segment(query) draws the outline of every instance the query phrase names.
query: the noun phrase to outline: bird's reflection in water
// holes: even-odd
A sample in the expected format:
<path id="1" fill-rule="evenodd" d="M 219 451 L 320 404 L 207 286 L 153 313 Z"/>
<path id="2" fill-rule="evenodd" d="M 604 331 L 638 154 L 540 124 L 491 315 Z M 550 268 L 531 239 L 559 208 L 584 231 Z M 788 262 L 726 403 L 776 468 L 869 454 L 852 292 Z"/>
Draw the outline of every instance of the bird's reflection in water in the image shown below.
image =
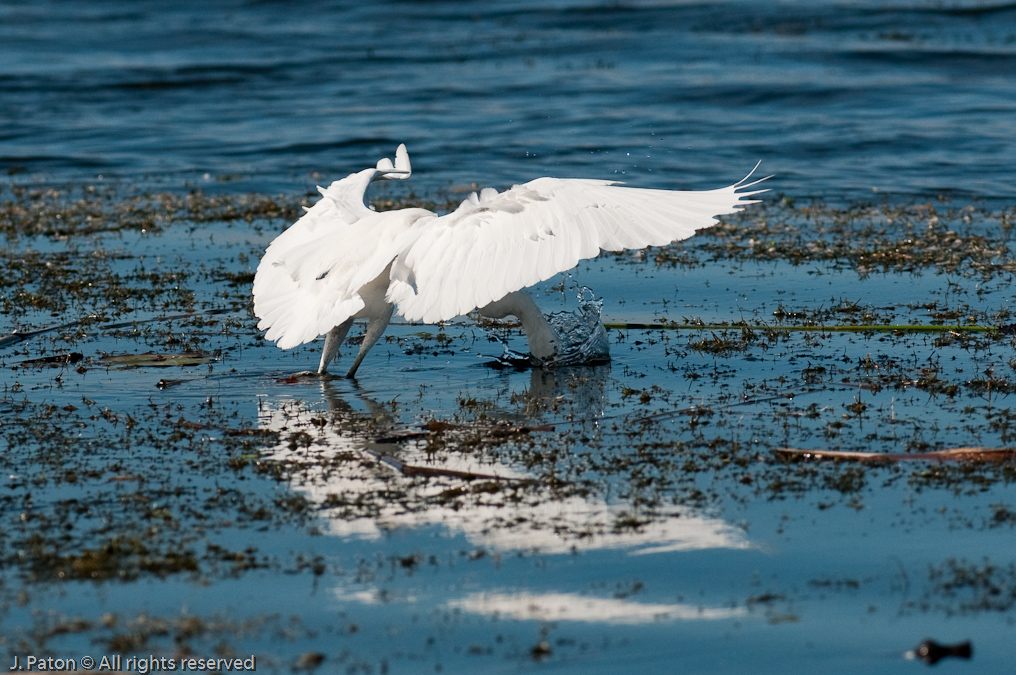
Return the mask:
<path id="1" fill-rule="evenodd" d="M 506 460 L 512 448 L 482 441 L 485 434 L 530 439 L 551 432 L 521 428 L 516 422 L 460 427 L 437 422 L 432 430 L 400 427 L 392 417 L 389 408 L 351 389 L 360 406 L 353 406 L 341 396 L 332 381 L 320 382 L 328 413 L 295 400 L 262 401 L 259 426 L 281 433 L 278 443 L 265 459 L 288 464 L 292 470 L 291 487 L 322 507 L 328 533 L 338 536 L 377 538 L 396 530 L 440 525 L 452 535 L 463 536 L 475 546 L 497 550 L 538 550 L 547 554 L 587 549 L 624 549 L 633 555 L 667 551 L 751 547 L 742 530 L 682 506 L 667 516 L 633 529 L 616 525 L 633 507 L 623 502 L 609 502 L 602 497 L 559 496 L 542 486 L 534 474 Z M 601 414 L 606 366 L 548 371 L 533 369 L 529 397 L 543 402 L 567 399 L 575 414 L 591 420 Z M 450 430 L 463 432 L 465 441 L 441 436 Z"/>
<path id="2" fill-rule="evenodd" d="M 280 433 L 279 442 L 266 459 L 289 465 L 292 487 L 321 509 L 326 534 L 369 542 L 391 534 L 425 528 L 442 528 L 450 538 L 464 538 L 471 546 L 491 552 L 534 551 L 549 555 L 616 548 L 633 555 L 712 549 L 743 549 L 752 547 L 741 530 L 690 509 L 679 509 L 636 529 L 617 526 L 632 508 L 624 502 L 609 503 L 602 497 L 558 496 L 523 468 L 499 459 L 496 445 L 471 447 L 435 441 L 435 432 L 399 427 L 388 407 L 353 389 L 354 405 L 344 399 L 331 381 L 320 381 L 328 411 L 293 400 L 264 401 L 260 426 Z M 707 621 L 741 618 L 747 614 L 746 608 L 610 597 L 569 591 L 567 580 L 560 580 L 558 589 L 539 591 L 526 588 L 507 589 L 501 581 L 487 589 L 474 589 L 457 596 L 444 590 L 432 600 L 444 610 L 505 619 L 632 625 L 676 621 Z M 529 395 L 535 400 L 558 400 L 566 396 L 584 415 L 601 414 L 607 366 L 532 372 Z M 338 602 L 376 604 L 384 589 L 340 582 L 331 591 Z M 425 467 L 430 473 L 407 471 L 411 467 Z"/>

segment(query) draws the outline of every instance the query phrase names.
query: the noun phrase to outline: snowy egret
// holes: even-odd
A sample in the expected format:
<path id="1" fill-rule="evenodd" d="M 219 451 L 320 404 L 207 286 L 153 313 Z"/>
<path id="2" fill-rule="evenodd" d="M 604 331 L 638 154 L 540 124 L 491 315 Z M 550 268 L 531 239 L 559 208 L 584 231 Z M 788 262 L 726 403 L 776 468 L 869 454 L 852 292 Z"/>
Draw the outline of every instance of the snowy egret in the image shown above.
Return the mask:
<path id="1" fill-rule="evenodd" d="M 490 187 L 470 195 L 456 210 L 441 216 L 420 207 L 378 213 L 364 203 L 365 190 L 373 179 L 407 179 L 412 173 L 406 145 L 398 146 L 394 163 L 388 158 L 319 190 L 323 198 L 270 244 L 257 269 L 253 285 L 254 309 L 261 330 L 283 350 L 326 336 L 317 373 L 324 374 L 356 318 L 369 320 L 363 341 L 347 376 L 352 378 L 367 353 L 384 332 L 396 307 L 405 318 L 431 323 L 449 319 L 476 309 L 487 318 L 517 317 L 523 326 L 532 356 L 537 363 L 553 363 L 561 338 L 524 289 L 574 267 L 580 260 L 597 256 L 600 251 L 661 245 L 691 237 L 696 230 L 714 225 L 717 215 L 732 213 L 756 200 L 744 199 L 765 190 L 748 190 L 762 181 L 747 182 L 752 174 L 732 186 L 708 191 L 677 191 L 624 187 L 608 180 L 539 178 L 499 193 Z"/>

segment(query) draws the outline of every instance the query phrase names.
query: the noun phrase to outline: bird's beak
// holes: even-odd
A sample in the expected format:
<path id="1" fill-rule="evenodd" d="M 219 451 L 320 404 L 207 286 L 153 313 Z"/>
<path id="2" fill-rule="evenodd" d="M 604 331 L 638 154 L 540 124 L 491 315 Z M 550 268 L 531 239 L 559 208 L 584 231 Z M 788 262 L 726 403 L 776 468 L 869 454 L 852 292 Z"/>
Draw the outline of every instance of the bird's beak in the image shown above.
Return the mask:
<path id="1" fill-rule="evenodd" d="M 394 165 L 389 158 L 384 158 L 378 161 L 376 165 L 376 169 L 380 174 L 377 178 L 394 179 L 405 179 L 410 177 L 411 173 L 411 166 L 407 151 L 404 144 L 400 144 L 396 152 L 396 157 Z"/>
<path id="2" fill-rule="evenodd" d="M 378 173 L 374 176 L 373 180 L 384 179 L 404 179 L 409 178 L 411 172 L 407 171 L 391 169 L 391 170 L 380 169 L 377 169 Z"/>

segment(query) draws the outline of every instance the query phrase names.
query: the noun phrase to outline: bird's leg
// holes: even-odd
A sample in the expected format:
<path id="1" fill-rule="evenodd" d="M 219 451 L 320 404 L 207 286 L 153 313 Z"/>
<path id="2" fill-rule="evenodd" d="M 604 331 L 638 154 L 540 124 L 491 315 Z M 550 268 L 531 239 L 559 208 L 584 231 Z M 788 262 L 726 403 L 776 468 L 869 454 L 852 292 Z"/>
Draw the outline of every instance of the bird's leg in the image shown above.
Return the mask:
<path id="1" fill-rule="evenodd" d="M 353 317 L 334 327 L 327 333 L 319 367 L 318 374 L 325 374 L 329 363 L 338 355 L 340 346 L 344 340 L 353 323 Z"/>
<path id="2" fill-rule="evenodd" d="M 348 378 L 353 378 L 364 357 L 385 331 L 390 321 L 394 308 L 393 304 L 388 303 L 381 313 L 370 318 L 360 349 L 354 362 L 346 376 Z"/>
<path id="3" fill-rule="evenodd" d="M 508 315 L 514 315 L 519 319 L 526 334 L 527 340 L 531 355 L 540 361 L 544 361 L 554 357 L 557 351 L 557 334 L 540 310 L 530 295 L 524 291 L 516 291 L 477 310 L 484 317 L 501 319 Z"/>

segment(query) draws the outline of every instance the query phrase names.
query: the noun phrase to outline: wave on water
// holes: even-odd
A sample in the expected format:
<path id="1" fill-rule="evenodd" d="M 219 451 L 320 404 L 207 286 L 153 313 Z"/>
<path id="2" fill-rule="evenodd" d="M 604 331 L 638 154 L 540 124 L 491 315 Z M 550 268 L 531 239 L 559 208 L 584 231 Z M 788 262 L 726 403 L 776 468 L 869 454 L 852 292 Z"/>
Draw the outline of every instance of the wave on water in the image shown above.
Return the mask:
<path id="1" fill-rule="evenodd" d="M 588 0 L 510 0 L 491 10 L 488 3 L 330 3 L 308 14 L 283 3 L 123 3 L 0 2 L 0 120 L 0 188 L 8 182 L 55 185 L 115 179 L 147 188 L 187 190 L 219 182 L 248 191 L 311 193 L 320 176 L 339 178 L 402 141 L 420 162 L 409 189 L 426 196 L 469 187 L 473 181 L 499 188 L 544 175 L 621 180 L 640 187 L 710 189 L 760 160 L 780 179 L 773 187 L 789 195 L 843 205 L 885 195 L 926 201 L 947 194 L 1009 202 L 1013 169 L 1012 101 L 1016 99 L 1016 4 L 953 0 L 904 0 L 889 4 L 865 0 L 693 3 L 599 3 Z"/>

